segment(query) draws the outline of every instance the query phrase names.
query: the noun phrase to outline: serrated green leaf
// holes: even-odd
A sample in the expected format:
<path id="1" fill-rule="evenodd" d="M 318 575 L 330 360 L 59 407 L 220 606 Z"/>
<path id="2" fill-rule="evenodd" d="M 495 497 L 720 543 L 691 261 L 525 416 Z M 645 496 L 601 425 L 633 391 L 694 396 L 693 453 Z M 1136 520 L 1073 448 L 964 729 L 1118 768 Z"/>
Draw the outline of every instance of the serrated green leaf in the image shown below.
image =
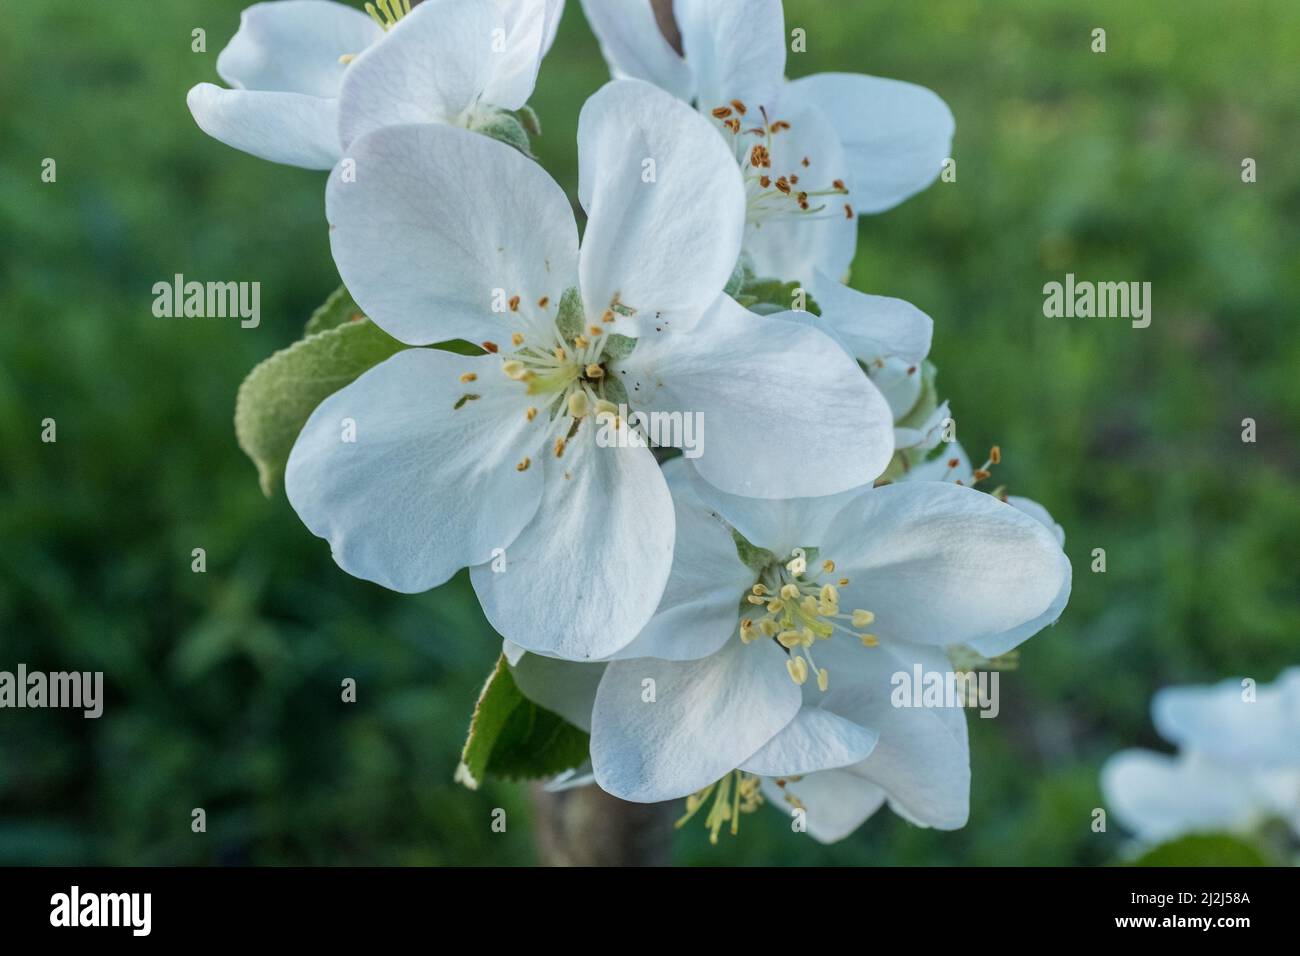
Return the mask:
<path id="1" fill-rule="evenodd" d="M 358 321 L 366 317 L 345 287 L 339 286 L 313 314 L 306 323 L 304 334 L 306 336 L 331 329 L 350 321 Z"/>
<path id="2" fill-rule="evenodd" d="M 406 347 L 366 319 L 345 322 L 315 333 L 276 353 L 254 368 L 239 388 L 235 413 L 235 427 L 238 444 L 256 465 L 263 493 L 270 496 L 283 475 L 289 453 L 308 417 L 321 401 L 357 378 L 360 374 Z"/>
<path id="3" fill-rule="evenodd" d="M 589 754 L 589 735 L 565 721 L 562 717 L 533 703 L 518 690 L 503 654 L 484 687 L 477 702 L 455 780 L 475 790 L 488 775 L 510 779 L 533 779 L 554 775 L 582 764 Z"/>
<path id="4" fill-rule="evenodd" d="M 1146 867 L 1197 866 L 1269 866 L 1270 862 L 1259 848 L 1234 835 L 1223 833 L 1209 833 L 1188 835 L 1161 844 L 1151 849 L 1134 861 L 1132 865 Z"/>

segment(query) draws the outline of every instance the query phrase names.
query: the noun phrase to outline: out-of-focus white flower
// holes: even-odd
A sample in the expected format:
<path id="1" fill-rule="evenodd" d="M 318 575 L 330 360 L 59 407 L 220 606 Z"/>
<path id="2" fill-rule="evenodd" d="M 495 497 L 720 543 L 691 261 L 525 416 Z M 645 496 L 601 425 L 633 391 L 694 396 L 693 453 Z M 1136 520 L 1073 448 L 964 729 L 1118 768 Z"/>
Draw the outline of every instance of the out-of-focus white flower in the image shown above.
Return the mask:
<path id="1" fill-rule="evenodd" d="M 1114 754 L 1102 768 L 1101 784 L 1106 804 L 1124 826 L 1145 843 L 1161 842 L 1189 833 L 1213 831 L 1248 832 L 1269 818 L 1282 818 L 1300 835 L 1300 666 L 1284 670 L 1273 684 L 1257 686 L 1245 679 L 1228 679 L 1216 684 L 1167 688 L 1158 692 L 1152 702 L 1153 721 L 1160 734 L 1180 749 L 1176 756 L 1134 748 Z"/>

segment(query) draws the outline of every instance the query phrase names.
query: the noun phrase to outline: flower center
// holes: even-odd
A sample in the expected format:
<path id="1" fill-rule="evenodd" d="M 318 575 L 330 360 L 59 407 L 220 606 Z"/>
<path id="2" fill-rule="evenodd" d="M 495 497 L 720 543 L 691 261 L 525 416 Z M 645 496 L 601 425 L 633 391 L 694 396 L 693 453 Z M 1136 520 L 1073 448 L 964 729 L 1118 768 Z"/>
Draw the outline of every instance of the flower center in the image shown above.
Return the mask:
<path id="1" fill-rule="evenodd" d="M 811 674 L 815 674 L 819 689 L 824 692 L 829 686 L 828 669 L 817 667 L 812 650 L 817 641 L 830 639 L 837 630 L 850 635 L 867 647 L 877 646 L 879 642 L 873 634 L 860 632 L 874 621 L 874 613 L 858 608 L 847 614 L 840 611 L 838 587 L 849 585 L 849 578 L 834 578 L 835 562 L 828 559 L 821 562 L 818 571 L 810 571 L 808 550 L 796 547 L 786 561 L 773 563 L 766 567 L 745 598 L 747 606 L 740 620 L 739 635 L 742 643 L 748 644 L 759 638 L 775 639 L 788 653 L 787 670 L 795 684 L 803 685 Z"/>
<path id="2" fill-rule="evenodd" d="M 617 301 L 606 310 L 600 324 L 593 323 L 582 329 L 583 307 L 577 288 L 568 289 L 557 306 L 544 296 L 532 303 L 515 294 L 506 301 L 507 314 L 517 328 L 510 334 L 510 349 L 503 353 L 500 345 L 489 340 L 480 344 L 489 353 L 502 355 L 501 372 L 522 385 L 529 400 L 524 412 L 528 422 L 540 415 L 562 427 L 550 451 L 558 458 L 563 456 L 567 445 L 589 414 L 599 421 L 606 415 L 617 416 L 618 404 L 610 399 L 627 400 L 621 384 L 608 375 L 609 352 L 635 342 L 606 330 L 616 320 Z M 480 396 L 467 392 L 455 404 L 456 409 Z M 517 470 L 525 472 L 532 464 L 527 456 L 515 465 Z M 468 385 L 477 379 L 476 373 L 464 373 L 460 382 Z M 572 419 L 566 430 L 562 425 L 563 418 Z"/>
<path id="3" fill-rule="evenodd" d="M 852 206 L 842 199 L 850 194 L 841 178 L 819 183 L 804 181 L 821 173 L 813 169 L 813 157 L 801 156 L 795 169 L 773 169 L 773 138 L 792 129 L 790 122 L 770 119 L 765 107 L 759 107 L 761 123 L 747 126 L 744 118 L 748 112 L 743 102 L 733 99 L 729 104 L 714 108 L 710 113 L 729 133 L 735 155 L 744 179 L 747 203 L 747 222 L 758 225 L 766 221 L 802 218 L 826 219 L 843 216 L 851 219 L 854 215 Z"/>

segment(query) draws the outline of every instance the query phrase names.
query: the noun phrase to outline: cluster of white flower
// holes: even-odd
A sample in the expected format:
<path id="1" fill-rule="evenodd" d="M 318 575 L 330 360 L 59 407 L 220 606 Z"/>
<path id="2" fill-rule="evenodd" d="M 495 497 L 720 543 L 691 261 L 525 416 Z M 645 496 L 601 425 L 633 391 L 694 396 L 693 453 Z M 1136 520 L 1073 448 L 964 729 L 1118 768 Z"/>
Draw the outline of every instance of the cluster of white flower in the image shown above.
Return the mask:
<path id="1" fill-rule="evenodd" d="M 188 97 L 198 125 L 221 141 L 267 159 L 331 171 L 325 199 L 333 255 L 347 288 L 372 322 L 408 347 L 323 401 L 299 434 L 284 475 L 289 502 L 347 572 L 401 592 L 425 591 L 465 568 L 524 694 L 590 732 L 591 776 L 605 791 L 633 802 L 686 798 L 715 832 L 764 800 L 796 809 L 818 840 L 841 839 L 884 803 L 915 824 L 956 829 L 967 820 L 970 766 L 961 708 L 890 706 L 891 675 L 999 657 L 1057 619 L 1072 581 L 1059 527 L 1035 503 L 974 489 L 1000 454 L 977 470 L 945 432 L 949 409 L 935 399 L 930 318 L 904 301 L 861 293 L 846 285 L 861 213 L 886 210 L 932 183 L 949 153 L 954 120 L 939 96 L 914 84 L 846 73 L 785 80 L 787 35 L 780 0 L 675 0 L 681 52 L 661 34 L 649 0 L 583 0 L 614 78 L 580 109 L 577 198 L 587 217 L 581 241 L 567 194 L 528 153 L 529 97 L 563 9 L 559 0 L 376 0 L 368 15 L 328 0 L 283 0 L 251 6 L 217 66 L 232 90 L 202 83 Z M 699 414 L 709 434 L 700 456 L 665 461 L 643 443 L 595 440 L 625 410 Z M 423 347 L 451 339 L 482 346 L 474 357 Z M 358 422 L 359 440 L 339 442 L 339 421 Z"/>

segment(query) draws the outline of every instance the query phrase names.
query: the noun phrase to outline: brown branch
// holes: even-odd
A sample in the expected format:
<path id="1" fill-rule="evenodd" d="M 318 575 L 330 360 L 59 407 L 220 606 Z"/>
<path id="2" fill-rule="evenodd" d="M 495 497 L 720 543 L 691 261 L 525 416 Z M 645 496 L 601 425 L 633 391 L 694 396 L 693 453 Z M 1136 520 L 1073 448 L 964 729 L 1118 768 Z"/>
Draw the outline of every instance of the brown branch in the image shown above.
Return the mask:
<path id="1" fill-rule="evenodd" d="M 664 866 L 670 862 L 674 807 L 672 803 L 638 804 L 623 801 L 609 795 L 594 785 L 553 793 L 545 791 L 539 783 L 532 786 L 533 832 L 541 863 L 554 866 Z"/>

